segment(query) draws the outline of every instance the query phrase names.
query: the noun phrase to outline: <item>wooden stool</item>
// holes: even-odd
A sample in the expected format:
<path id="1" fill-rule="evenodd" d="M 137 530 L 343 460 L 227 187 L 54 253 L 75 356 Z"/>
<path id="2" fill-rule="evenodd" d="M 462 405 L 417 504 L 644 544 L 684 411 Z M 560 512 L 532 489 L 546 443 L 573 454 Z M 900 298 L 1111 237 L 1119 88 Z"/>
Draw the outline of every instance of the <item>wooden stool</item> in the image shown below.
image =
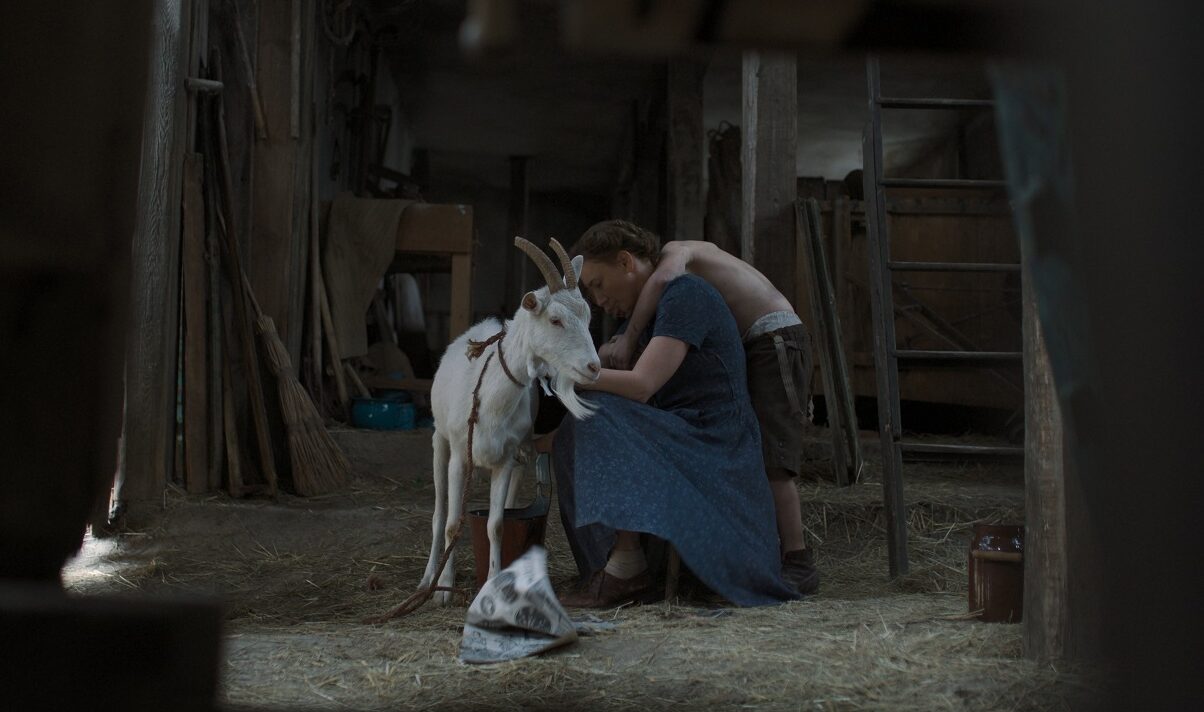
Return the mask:
<path id="1" fill-rule="evenodd" d="M 680 572 L 680 557 L 675 547 L 671 543 L 666 542 L 668 557 L 666 571 L 665 594 L 665 599 L 670 600 L 676 598 Z"/>

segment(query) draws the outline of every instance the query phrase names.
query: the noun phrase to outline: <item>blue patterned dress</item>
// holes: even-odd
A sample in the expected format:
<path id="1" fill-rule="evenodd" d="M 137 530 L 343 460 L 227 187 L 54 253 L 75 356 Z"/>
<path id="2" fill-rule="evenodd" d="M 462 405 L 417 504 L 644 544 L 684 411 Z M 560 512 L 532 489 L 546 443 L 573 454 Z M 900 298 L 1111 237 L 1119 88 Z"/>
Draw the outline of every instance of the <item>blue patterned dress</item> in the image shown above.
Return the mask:
<path id="1" fill-rule="evenodd" d="M 652 323 L 640 340 L 645 343 L 653 336 L 668 336 L 687 343 L 690 347 L 680 367 L 647 404 L 606 393 L 590 392 L 583 394 L 601 407 L 583 422 L 566 415 L 554 441 L 553 456 L 561 515 L 579 569 L 584 577 L 604 567 L 618 530 L 650 533 L 674 544 L 684 564 L 708 587 L 737 605 L 764 605 L 798 597 L 780 577 L 781 566 L 774 508 L 763 465 L 758 426 L 747 392 L 744 352 L 733 316 L 716 290 L 700 277 L 685 274 L 667 285 Z"/>

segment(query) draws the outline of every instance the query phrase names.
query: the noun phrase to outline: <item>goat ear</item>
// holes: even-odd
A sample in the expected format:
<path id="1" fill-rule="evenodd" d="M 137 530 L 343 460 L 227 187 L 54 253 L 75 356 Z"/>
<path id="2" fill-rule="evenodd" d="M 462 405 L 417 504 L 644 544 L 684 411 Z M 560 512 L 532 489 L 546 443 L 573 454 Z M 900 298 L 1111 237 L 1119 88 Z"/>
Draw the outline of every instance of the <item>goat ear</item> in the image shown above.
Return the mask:
<path id="1" fill-rule="evenodd" d="M 582 272 L 583 266 L 583 259 L 584 259 L 582 255 L 578 255 L 572 259 L 571 264 L 573 269 L 575 273 L 578 278 L 578 282 L 580 285 L 579 279 Z"/>
<path id="2" fill-rule="evenodd" d="M 525 294 L 521 303 L 523 308 L 536 314 L 541 313 L 545 305 L 534 291 L 532 291 Z"/>

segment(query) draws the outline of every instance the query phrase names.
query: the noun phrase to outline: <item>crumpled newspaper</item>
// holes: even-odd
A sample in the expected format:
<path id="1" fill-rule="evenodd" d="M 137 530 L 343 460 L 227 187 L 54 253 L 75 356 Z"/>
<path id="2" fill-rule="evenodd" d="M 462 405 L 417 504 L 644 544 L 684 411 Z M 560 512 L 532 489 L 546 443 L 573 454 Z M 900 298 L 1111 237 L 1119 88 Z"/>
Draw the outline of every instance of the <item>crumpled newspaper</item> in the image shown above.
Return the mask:
<path id="1" fill-rule="evenodd" d="M 466 663 L 494 663 L 533 655 L 574 642 L 579 637 L 576 628 L 555 595 L 546 568 L 546 550 L 536 545 L 486 583 L 470 605 L 464 627 L 459 659 Z"/>

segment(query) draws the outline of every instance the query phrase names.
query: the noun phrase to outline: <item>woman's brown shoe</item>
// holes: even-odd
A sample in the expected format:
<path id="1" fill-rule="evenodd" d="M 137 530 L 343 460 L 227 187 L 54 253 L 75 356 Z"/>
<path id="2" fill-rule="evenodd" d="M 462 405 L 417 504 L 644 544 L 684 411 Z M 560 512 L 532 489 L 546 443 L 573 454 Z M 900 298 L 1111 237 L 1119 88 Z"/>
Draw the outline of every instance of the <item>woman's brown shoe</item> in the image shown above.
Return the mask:
<path id="1" fill-rule="evenodd" d="M 595 573 L 584 587 L 567 593 L 559 599 L 565 607 L 584 608 L 607 608 L 642 598 L 651 592 L 652 578 L 647 570 L 629 579 L 621 579 L 608 574 L 604 569 Z"/>

